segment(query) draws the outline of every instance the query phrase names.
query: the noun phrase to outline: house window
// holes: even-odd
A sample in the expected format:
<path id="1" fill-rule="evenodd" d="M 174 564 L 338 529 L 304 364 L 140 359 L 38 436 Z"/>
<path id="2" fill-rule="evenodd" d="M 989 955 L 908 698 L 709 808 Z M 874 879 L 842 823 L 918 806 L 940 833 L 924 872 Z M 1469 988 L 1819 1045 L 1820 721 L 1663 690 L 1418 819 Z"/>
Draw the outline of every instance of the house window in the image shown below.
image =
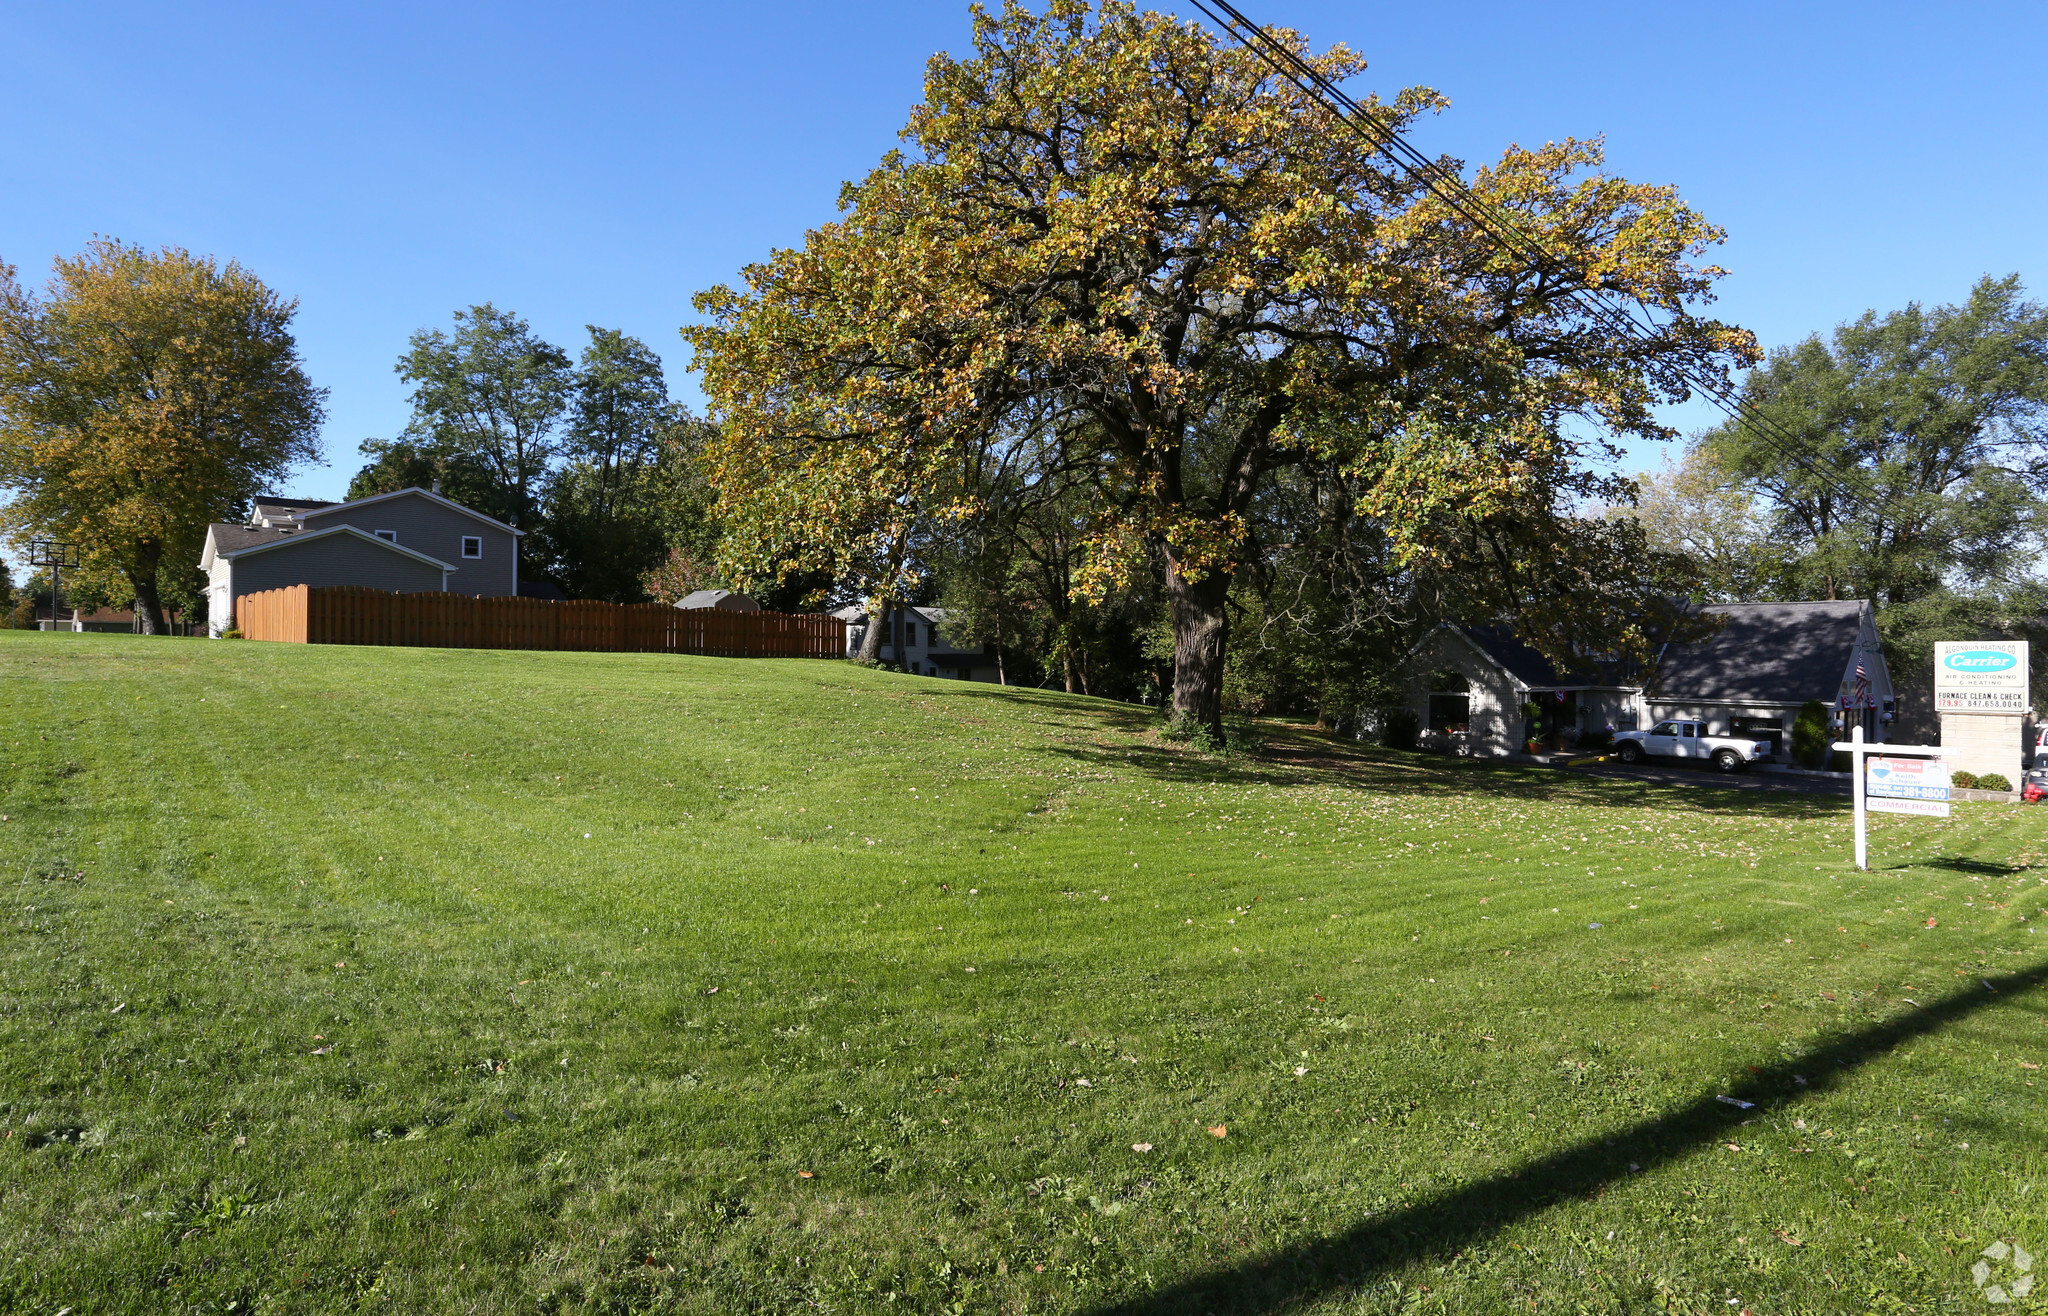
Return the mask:
<path id="1" fill-rule="evenodd" d="M 373 535 L 378 538 L 394 544 L 397 543 L 397 536 L 395 531 L 384 529 L 378 529 L 373 531 Z"/>
<path id="2" fill-rule="evenodd" d="M 914 647 L 918 644 L 916 633 L 917 629 L 915 622 L 905 622 L 905 646 Z"/>
<path id="3" fill-rule="evenodd" d="M 481 559 L 483 555 L 483 542 L 481 537 L 471 536 L 466 536 L 461 538 L 461 556 L 466 559 Z"/>
<path id="4" fill-rule="evenodd" d="M 1433 676 L 1428 700 L 1428 730 L 1447 733 L 1464 733 L 1470 731 L 1470 705 L 1469 682 L 1461 673 L 1445 672 Z"/>

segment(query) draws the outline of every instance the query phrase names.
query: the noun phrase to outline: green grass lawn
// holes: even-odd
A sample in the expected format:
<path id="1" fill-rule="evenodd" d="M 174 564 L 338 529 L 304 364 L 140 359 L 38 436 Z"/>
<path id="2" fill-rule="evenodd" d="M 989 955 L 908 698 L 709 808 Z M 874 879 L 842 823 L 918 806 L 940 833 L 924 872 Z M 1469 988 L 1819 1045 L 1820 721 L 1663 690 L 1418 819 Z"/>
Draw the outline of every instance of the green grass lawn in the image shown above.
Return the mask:
<path id="1" fill-rule="evenodd" d="M 835 663 L 319 647 L 0 632 L 0 871 L 11 891 L 0 971 L 0 1310 L 26 1312 L 1095 1312 L 1827 1312 L 1983 1310 L 1969 1266 L 2001 1236 L 2048 1257 L 2048 947 L 2044 809 L 1962 804 L 1953 820 L 1877 819 L 1868 875 L 1850 868 L 1846 802 L 1359 752 L 1279 728 L 1267 755 L 1229 762 L 1165 745 L 1141 711 L 1101 701 L 868 672 Z"/>

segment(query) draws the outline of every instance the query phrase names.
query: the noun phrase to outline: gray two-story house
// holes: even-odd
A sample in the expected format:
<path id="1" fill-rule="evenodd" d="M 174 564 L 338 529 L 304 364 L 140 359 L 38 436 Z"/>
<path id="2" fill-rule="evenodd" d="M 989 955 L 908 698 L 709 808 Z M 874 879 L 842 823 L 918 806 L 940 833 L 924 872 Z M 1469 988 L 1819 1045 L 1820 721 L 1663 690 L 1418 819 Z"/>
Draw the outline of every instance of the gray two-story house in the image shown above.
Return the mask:
<path id="1" fill-rule="evenodd" d="M 523 532 L 429 490 L 414 488 L 342 503 L 282 498 L 258 498 L 247 525 L 211 524 L 199 568 L 208 575 L 209 628 L 215 636 L 233 625 L 234 600 L 241 596 L 294 585 L 359 586 L 398 592 L 450 592 L 486 597 L 518 595 L 518 540 Z"/>

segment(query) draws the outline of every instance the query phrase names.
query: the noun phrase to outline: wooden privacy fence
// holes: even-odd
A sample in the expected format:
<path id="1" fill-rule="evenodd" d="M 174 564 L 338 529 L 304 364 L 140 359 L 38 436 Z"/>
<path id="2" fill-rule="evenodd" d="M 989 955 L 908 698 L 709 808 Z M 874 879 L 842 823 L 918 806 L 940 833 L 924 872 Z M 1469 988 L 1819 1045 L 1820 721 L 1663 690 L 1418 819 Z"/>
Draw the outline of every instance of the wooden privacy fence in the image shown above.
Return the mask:
<path id="1" fill-rule="evenodd" d="M 432 647 L 682 653 L 708 656 L 838 658 L 845 656 L 845 623 L 834 617 L 704 609 L 683 610 L 660 604 L 625 605 L 586 601 L 553 601 L 513 597 L 487 598 L 440 593 L 394 593 L 360 587 L 312 587 L 301 585 L 237 597 L 236 622 L 246 638 L 290 642 Z"/>

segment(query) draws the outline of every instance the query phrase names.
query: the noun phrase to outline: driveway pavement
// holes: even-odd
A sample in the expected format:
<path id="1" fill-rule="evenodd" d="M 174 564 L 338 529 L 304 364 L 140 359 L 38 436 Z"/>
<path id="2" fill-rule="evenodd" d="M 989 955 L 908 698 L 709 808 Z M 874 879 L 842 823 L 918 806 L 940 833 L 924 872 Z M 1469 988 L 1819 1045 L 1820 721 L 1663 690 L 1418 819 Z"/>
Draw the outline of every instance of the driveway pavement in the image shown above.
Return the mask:
<path id="1" fill-rule="evenodd" d="M 1852 792 L 1849 778 L 1753 770 L 1745 772 L 1723 773 L 1711 767 L 1648 762 L 1632 766 L 1613 761 L 1598 762 L 1587 760 L 1564 760 L 1555 765 L 1565 770 L 1591 774 L 1624 777 L 1678 786 L 1699 786 L 1847 797 Z"/>

